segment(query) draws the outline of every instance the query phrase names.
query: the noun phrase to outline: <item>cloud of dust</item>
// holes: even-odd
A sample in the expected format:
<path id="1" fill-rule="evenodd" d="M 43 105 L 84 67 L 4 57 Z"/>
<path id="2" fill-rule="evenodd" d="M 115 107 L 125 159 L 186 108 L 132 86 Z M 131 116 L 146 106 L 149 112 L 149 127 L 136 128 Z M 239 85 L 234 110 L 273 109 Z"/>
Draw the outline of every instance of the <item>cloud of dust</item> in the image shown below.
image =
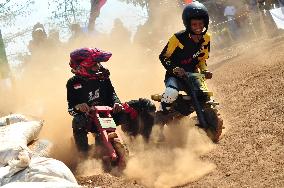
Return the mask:
<path id="1" fill-rule="evenodd" d="M 29 59 L 29 60 L 22 65 L 23 69 L 21 70 L 16 70 L 13 81 L 12 89 L 5 94 L 5 100 L 0 104 L 0 108 L 6 113 L 20 113 L 36 119 L 44 119 L 44 125 L 40 137 L 50 140 L 54 145 L 54 149 L 56 149 L 56 158 L 65 161 L 63 157 L 71 154 L 65 150 L 71 142 L 71 135 L 72 131 L 71 124 L 71 118 L 67 112 L 66 92 L 65 85 L 68 79 L 71 75 L 68 64 L 69 49 L 61 47 L 56 48 L 49 46 L 40 46 Z"/>
<path id="2" fill-rule="evenodd" d="M 137 139 L 131 143 L 131 151 L 134 152 L 127 165 L 127 168 L 124 173 L 129 178 L 138 180 L 143 184 L 150 187 L 170 187 L 184 185 L 197 179 L 211 172 L 216 166 L 210 162 L 200 159 L 200 156 L 205 154 L 211 150 L 214 147 L 210 140 L 202 130 L 195 127 L 193 121 L 187 118 L 185 118 L 178 123 L 166 127 L 164 131 L 166 138 L 166 142 L 160 146 L 150 145 L 143 143 L 142 139 Z M 152 136 L 155 136 L 157 130 L 154 130 Z"/>
<path id="3" fill-rule="evenodd" d="M 151 94 L 163 92 L 164 88 L 163 80 L 165 71 L 158 59 L 159 54 L 171 35 L 179 30 L 183 30 L 181 17 L 177 11 L 176 15 L 170 14 L 162 8 L 154 12 L 153 19 L 137 30 L 145 37 L 134 39 L 134 44 L 130 42 L 127 32 L 114 28 L 110 35 L 82 36 L 66 44 L 54 47 L 50 46 L 40 46 L 27 63 L 23 65 L 23 73 L 14 80 L 12 91 L 5 95 L 5 100 L 0 104 L 0 108 L 4 112 L 16 112 L 46 120 L 40 136 L 53 142 L 54 146 L 53 157 L 64 162 L 72 168 L 78 157 L 72 138 L 72 129 L 71 124 L 72 118 L 67 112 L 66 88 L 65 87 L 67 81 L 72 75 L 68 64 L 69 60 L 69 53 L 76 48 L 85 47 L 96 47 L 113 53 L 112 58 L 107 62 L 102 64 L 109 68 L 111 73 L 111 79 L 118 95 L 123 102 L 132 99 L 137 99 L 140 97 L 150 98 Z M 185 132 L 180 130 L 184 130 L 183 123 L 177 127 L 166 129 L 165 131 L 168 141 L 173 143 L 164 148 L 152 148 L 145 150 L 132 151 L 135 156 L 131 158 L 125 173 L 130 178 L 138 179 L 146 185 L 158 187 L 166 187 L 183 184 L 198 178 L 214 169 L 214 165 L 208 162 L 198 159 L 200 155 L 206 153 L 212 146 L 207 136 L 197 129 L 192 127 L 187 127 Z M 82 173 L 81 169 L 93 168 L 96 163 L 92 160 L 80 165 L 78 173 Z M 145 45 L 145 41 L 155 41 L 162 38 L 162 41 L 149 51 Z M 174 26 L 161 34 L 160 30 L 165 23 L 161 20 L 167 21 L 167 23 L 173 23 Z M 144 35 L 144 33 L 152 29 L 150 35 Z M 176 30 L 177 25 L 182 26 Z"/>
<path id="4" fill-rule="evenodd" d="M 88 176 L 92 176 L 102 174 L 103 172 L 102 164 L 100 160 L 92 159 L 86 159 L 88 160 L 84 160 L 80 162 L 79 162 L 75 172 L 77 176 L 84 176 L 82 177 Z"/>
<path id="5" fill-rule="evenodd" d="M 0 90 L 2 100 L 0 106 L 2 114 L 13 113 L 21 113 L 37 119 L 43 119 L 45 123 L 42 131 L 40 137 L 52 141 L 54 145 L 53 157 L 54 157 L 68 164 L 72 164 L 74 159 L 78 156 L 73 149 L 72 132 L 71 126 L 72 118 L 67 111 L 66 86 L 66 82 L 72 75 L 71 70 L 68 64 L 69 60 L 69 53 L 76 48 L 87 47 L 95 47 L 114 53 L 109 62 L 102 63 L 105 67 L 109 68 L 111 72 L 111 79 L 116 91 L 122 102 L 132 99 L 137 99 L 140 97 L 150 98 L 151 94 L 163 91 L 163 71 L 162 67 L 158 61 L 158 58 L 151 54 L 145 55 L 145 49 L 139 45 L 131 44 L 130 39 L 122 33 L 117 34 L 111 33 L 110 35 L 86 36 L 82 36 L 68 43 L 62 43 L 57 46 L 52 46 L 43 44 L 36 49 L 32 55 L 22 66 L 22 69 L 15 71 L 13 82 L 13 86 L 11 90 Z"/>

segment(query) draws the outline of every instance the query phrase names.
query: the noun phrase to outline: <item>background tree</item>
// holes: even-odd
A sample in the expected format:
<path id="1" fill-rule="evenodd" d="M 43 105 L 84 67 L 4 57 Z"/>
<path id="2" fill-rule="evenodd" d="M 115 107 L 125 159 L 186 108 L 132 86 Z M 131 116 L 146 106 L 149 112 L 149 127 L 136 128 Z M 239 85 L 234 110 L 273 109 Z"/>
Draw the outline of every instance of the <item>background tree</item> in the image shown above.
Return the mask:
<path id="1" fill-rule="evenodd" d="M 52 17 L 51 15 L 50 19 L 54 25 L 54 23 L 60 28 L 69 28 L 72 23 L 84 23 L 86 22 L 86 18 L 88 14 L 89 10 L 86 9 L 86 7 L 83 7 L 80 0 L 49 0 L 48 3 L 48 8 L 53 11 L 52 12 Z"/>
<path id="2" fill-rule="evenodd" d="M 8 26 L 12 24 L 13 24 L 17 17 L 27 17 L 30 13 L 31 12 L 30 5 L 34 4 L 34 0 L 26 0 L 26 2 L 24 3 L 17 3 L 17 1 L 15 0 L 7 0 L 4 2 L 0 3 L 0 22 L 2 27 Z"/>
<path id="3" fill-rule="evenodd" d="M 100 14 L 100 10 L 102 6 L 106 3 L 107 0 L 91 0 L 91 6 L 89 19 L 88 28 L 89 31 L 93 31 L 94 29 L 96 19 L 98 18 Z"/>

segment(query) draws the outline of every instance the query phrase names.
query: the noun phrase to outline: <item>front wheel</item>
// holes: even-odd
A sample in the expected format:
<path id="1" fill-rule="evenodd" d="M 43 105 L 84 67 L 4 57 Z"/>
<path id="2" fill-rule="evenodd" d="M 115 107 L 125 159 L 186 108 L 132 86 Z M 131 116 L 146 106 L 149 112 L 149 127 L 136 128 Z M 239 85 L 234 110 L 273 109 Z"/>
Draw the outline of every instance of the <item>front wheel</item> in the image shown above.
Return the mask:
<path id="1" fill-rule="evenodd" d="M 124 170 L 126 167 L 127 160 L 129 157 L 129 151 L 126 145 L 127 144 L 122 143 L 122 141 L 120 139 L 116 138 L 114 138 L 113 142 L 113 146 L 118 156 L 117 167 L 118 165 L 119 170 Z"/>
<path id="2" fill-rule="evenodd" d="M 118 174 L 123 171 L 126 167 L 127 160 L 129 156 L 129 151 L 127 147 L 123 142 L 122 140 L 118 138 L 117 133 L 113 132 L 112 132 L 108 134 L 108 137 L 112 146 L 115 151 L 117 155 L 117 159 L 113 161 L 112 161 L 110 156 L 106 155 L 102 157 L 103 167 L 106 172 L 116 172 L 116 170 Z"/>
<path id="3" fill-rule="evenodd" d="M 210 139 L 215 143 L 218 143 L 220 139 L 220 137 L 222 133 L 223 125 L 223 121 L 217 109 L 213 108 L 206 108 L 205 110 L 204 108 L 204 113 L 206 122 L 208 123 L 209 127 L 205 130 Z"/>
<path id="4" fill-rule="evenodd" d="M 120 140 L 115 138 L 112 142 L 112 145 L 118 157 L 117 160 L 113 161 L 112 162 L 111 157 L 106 155 L 102 157 L 103 167 L 104 171 L 107 172 L 115 172 L 116 176 L 117 175 L 123 171 L 126 167 L 127 160 L 129 156 L 129 152 L 127 146 L 120 141 Z"/>

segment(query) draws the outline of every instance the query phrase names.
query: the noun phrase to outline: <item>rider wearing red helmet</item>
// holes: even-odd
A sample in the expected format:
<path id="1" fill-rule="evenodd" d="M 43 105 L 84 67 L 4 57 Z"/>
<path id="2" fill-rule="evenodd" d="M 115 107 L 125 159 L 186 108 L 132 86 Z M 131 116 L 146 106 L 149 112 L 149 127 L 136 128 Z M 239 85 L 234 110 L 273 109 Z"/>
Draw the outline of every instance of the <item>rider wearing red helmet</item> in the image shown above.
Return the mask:
<path id="1" fill-rule="evenodd" d="M 69 64 L 72 69 L 71 72 L 78 76 L 79 76 L 91 79 L 97 79 L 99 68 L 101 68 L 100 71 L 106 72 L 107 70 L 102 67 L 100 63 L 101 62 L 105 62 L 109 60 L 109 58 L 113 55 L 109 52 L 105 52 L 101 50 L 94 48 L 96 49 L 90 48 L 80 48 L 82 49 L 77 49 L 74 51 L 70 53 L 70 60 Z"/>
<path id="2" fill-rule="evenodd" d="M 121 104 L 121 103 L 113 87 L 109 78 L 110 72 L 99 63 L 108 61 L 112 54 L 98 49 L 88 48 L 81 48 L 70 53 L 70 62 L 69 64 L 75 76 L 69 79 L 67 83 L 67 90 L 68 110 L 70 115 L 74 116 L 72 123 L 73 133 L 76 145 L 79 151 L 88 151 L 88 141 L 86 127 L 88 120 L 86 114 L 92 105 L 100 105 L 113 107 L 113 113 L 112 115 L 117 125 L 122 125 L 122 130 L 129 135 L 134 136 L 140 134 L 147 140 L 149 139 L 154 120 L 153 114 L 156 109 L 154 104 L 150 100 L 141 98 L 137 100 L 132 100 L 126 103 Z M 122 112 L 122 105 L 124 110 Z"/>
<path id="3" fill-rule="evenodd" d="M 75 143 L 79 151 L 88 151 L 88 141 L 86 127 L 88 120 L 86 117 L 85 113 L 89 111 L 91 105 L 101 105 L 113 107 L 114 116 L 122 110 L 122 106 L 120 101 L 109 78 L 110 72 L 99 63 L 108 61 L 112 54 L 95 48 L 81 48 L 74 51 L 70 53 L 70 62 L 69 64 L 72 69 L 71 71 L 76 75 L 69 79 L 66 86 L 67 90 L 68 112 L 74 117 L 72 122 L 73 134 L 75 141 Z"/>

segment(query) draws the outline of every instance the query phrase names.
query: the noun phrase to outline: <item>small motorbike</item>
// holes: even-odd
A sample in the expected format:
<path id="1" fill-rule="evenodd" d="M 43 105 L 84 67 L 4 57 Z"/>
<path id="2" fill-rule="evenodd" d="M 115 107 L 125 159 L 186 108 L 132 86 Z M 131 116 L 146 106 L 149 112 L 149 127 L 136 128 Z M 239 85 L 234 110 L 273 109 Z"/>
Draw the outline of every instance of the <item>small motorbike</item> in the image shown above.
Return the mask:
<path id="1" fill-rule="evenodd" d="M 216 143 L 218 142 L 222 133 L 223 125 L 223 121 L 218 112 L 217 106 L 220 104 L 213 99 L 213 92 L 209 91 L 207 86 L 205 82 L 205 75 L 200 73 L 187 73 L 185 77 L 182 80 L 183 85 L 185 94 L 179 94 L 177 99 L 172 105 L 169 113 L 165 114 L 156 112 L 156 124 L 166 124 L 175 120 L 181 117 L 187 116 L 196 111 L 198 122 L 197 126 L 205 130 L 205 131 L 211 140 Z M 161 102 L 162 94 L 151 95 L 151 99 L 155 101 Z"/>
<path id="2" fill-rule="evenodd" d="M 116 128 L 116 124 L 111 114 L 112 108 L 108 106 L 93 106 L 87 114 L 90 120 L 87 126 L 87 131 L 90 132 L 95 133 L 96 149 L 100 148 L 100 156 L 103 162 L 103 166 L 106 171 L 110 171 L 116 167 L 120 170 L 123 170 L 126 166 L 127 159 L 129 155 L 129 152 L 121 137 Z"/>

